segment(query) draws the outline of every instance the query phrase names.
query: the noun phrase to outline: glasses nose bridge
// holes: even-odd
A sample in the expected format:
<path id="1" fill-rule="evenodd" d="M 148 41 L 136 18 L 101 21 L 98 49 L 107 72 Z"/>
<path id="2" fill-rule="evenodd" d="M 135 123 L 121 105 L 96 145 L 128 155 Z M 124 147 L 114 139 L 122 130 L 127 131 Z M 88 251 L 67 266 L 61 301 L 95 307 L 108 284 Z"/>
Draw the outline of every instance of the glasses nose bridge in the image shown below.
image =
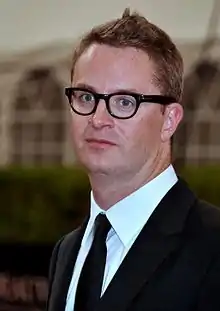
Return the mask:
<path id="1" fill-rule="evenodd" d="M 109 99 L 111 95 L 109 94 L 104 94 L 98 93 L 100 94 L 96 94 L 96 98 L 97 104 L 98 105 L 100 100 L 104 100 L 107 107 L 108 109 Z"/>
<path id="2" fill-rule="evenodd" d="M 109 103 L 110 97 L 113 95 L 109 94 L 97 93 L 96 96 L 96 106 L 95 111 L 97 111 L 97 108 L 99 111 L 98 105 L 99 107 L 99 104 L 100 100 L 104 100 L 105 104 L 105 108 L 103 107 L 105 111 L 109 113 L 110 114 L 111 114 L 110 112 Z"/>
<path id="3" fill-rule="evenodd" d="M 93 117 L 92 119 L 94 123 L 101 125 L 105 124 L 109 124 L 110 120 L 111 113 L 109 107 L 109 100 L 111 96 L 111 94 L 104 94 L 96 93 L 96 99 L 95 97 L 96 102 L 95 109 L 94 107 L 93 113 Z M 103 102 L 100 106 L 99 104 L 100 100 L 104 100 L 105 104 Z"/>

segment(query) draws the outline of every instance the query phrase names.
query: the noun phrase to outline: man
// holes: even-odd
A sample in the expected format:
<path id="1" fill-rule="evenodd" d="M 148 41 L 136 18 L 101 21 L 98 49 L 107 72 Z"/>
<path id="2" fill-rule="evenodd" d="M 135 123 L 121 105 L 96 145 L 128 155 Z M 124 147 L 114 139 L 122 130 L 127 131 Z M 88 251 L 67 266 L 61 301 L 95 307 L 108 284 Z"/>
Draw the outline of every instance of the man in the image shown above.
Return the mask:
<path id="1" fill-rule="evenodd" d="M 180 103 L 182 95 L 183 65 L 181 55 L 167 34 L 138 14 L 132 14 L 126 9 L 122 17 L 95 28 L 83 37 L 74 54 L 71 75 L 71 87 L 65 89 L 72 111 L 72 133 L 75 150 L 81 164 L 86 168 L 92 188 L 90 214 L 81 227 L 61 239 L 55 247 L 51 261 L 49 281 L 48 311 L 94 311 L 154 311 L 203 311 L 220 310 L 220 210 L 197 199 L 184 182 L 177 177 L 171 163 L 171 139 L 183 116 L 183 108 Z"/>

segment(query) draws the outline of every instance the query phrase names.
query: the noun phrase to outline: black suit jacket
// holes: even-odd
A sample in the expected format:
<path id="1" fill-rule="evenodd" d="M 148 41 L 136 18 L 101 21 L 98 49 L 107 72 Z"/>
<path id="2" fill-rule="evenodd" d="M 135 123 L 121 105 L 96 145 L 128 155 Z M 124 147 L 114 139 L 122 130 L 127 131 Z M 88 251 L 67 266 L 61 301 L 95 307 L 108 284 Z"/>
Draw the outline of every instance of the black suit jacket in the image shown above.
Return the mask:
<path id="1" fill-rule="evenodd" d="M 195 311 L 220 311 L 220 209 L 198 200 L 183 181 L 178 181 L 162 200 L 153 213 L 137 238 L 103 295 L 96 311 Z M 82 225 L 83 226 L 62 238 L 55 246 L 51 260 L 49 279 L 48 311 L 65 311 L 65 302 L 75 263 L 87 222 Z"/>

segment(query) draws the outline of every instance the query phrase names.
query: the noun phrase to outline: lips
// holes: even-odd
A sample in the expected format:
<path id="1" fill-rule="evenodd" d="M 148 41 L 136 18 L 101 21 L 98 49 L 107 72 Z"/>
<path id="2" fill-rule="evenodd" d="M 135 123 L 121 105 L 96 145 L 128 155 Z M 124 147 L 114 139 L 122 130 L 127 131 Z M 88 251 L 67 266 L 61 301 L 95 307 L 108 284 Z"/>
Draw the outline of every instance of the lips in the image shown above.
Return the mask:
<path id="1" fill-rule="evenodd" d="M 87 138 L 89 139 L 86 139 L 87 142 L 91 144 L 102 145 L 110 145 L 114 146 L 117 145 L 113 142 L 105 139 Z"/>

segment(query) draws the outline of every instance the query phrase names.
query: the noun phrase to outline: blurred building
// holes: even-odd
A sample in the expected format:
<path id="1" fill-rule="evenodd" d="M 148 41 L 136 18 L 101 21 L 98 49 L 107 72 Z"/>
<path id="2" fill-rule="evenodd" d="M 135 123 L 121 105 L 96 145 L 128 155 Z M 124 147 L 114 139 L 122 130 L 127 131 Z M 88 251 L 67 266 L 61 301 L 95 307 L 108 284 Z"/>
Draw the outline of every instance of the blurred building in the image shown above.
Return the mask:
<path id="1" fill-rule="evenodd" d="M 37 50 L 16 57 L 0 60 L 0 90 L 1 94 L 0 105 L 0 165 L 35 165 L 68 164 L 74 162 L 74 157 L 69 138 L 69 108 L 63 90 L 69 81 L 69 67 L 71 59 L 71 47 L 66 48 L 54 46 L 37 51 Z"/>
<path id="2" fill-rule="evenodd" d="M 215 164 L 220 162 L 220 53 L 219 55 L 219 60 L 216 58 L 201 59 L 193 65 L 190 71 L 185 78 L 185 89 L 183 99 L 183 104 L 185 108 L 185 117 L 175 138 L 175 147 L 178 165 L 182 166 L 188 163 L 197 165 L 210 164 Z"/>

